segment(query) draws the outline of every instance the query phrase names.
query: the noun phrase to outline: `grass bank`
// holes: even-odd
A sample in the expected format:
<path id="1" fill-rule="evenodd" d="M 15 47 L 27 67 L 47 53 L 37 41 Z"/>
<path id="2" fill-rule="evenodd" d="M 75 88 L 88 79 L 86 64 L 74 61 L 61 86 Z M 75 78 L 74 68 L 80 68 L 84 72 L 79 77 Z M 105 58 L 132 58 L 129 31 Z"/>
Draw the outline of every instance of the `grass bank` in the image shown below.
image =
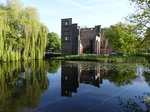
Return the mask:
<path id="1" fill-rule="evenodd" d="M 137 53 L 139 54 L 136 54 L 136 56 L 141 57 L 147 58 L 146 59 L 150 64 L 150 53 Z"/>
<path id="2" fill-rule="evenodd" d="M 136 56 L 138 56 L 150 58 L 150 53 L 137 53 Z"/>
<path id="3" fill-rule="evenodd" d="M 143 62 L 147 62 L 146 58 L 145 57 L 135 56 L 107 56 L 92 54 L 84 54 L 80 55 L 72 55 L 61 57 L 55 57 L 51 59 L 64 60 L 69 60 L 84 61 L 95 61 L 107 63 L 125 63 L 129 62 L 127 63 L 134 62 L 140 63 Z"/>

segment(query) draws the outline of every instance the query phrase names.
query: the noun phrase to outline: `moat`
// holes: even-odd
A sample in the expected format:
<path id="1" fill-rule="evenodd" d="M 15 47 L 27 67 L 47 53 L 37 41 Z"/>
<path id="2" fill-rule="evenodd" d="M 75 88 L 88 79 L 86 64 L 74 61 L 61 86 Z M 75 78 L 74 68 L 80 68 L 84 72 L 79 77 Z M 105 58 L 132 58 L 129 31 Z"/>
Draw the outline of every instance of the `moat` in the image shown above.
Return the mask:
<path id="1" fill-rule="evenodd" d="M 133 64 L 129 63 L 123 64 L 107 64 L 95 62 L 91 62 L 57 61 L 51 61 L 35 60 L 37 61 L 21 62 L 10 62 L 0 63 L 0 112 L 134 112 L 132 111 L 141 112 L 146 112 L 150 110 L 150 64 Z"/>

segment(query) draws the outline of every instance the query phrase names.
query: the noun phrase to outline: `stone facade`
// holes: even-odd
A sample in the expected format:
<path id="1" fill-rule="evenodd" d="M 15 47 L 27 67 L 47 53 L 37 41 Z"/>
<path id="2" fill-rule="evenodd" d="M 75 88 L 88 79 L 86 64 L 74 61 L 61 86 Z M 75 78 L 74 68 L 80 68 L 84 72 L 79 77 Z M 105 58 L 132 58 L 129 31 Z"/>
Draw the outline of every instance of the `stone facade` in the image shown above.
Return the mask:
<path id="1" fill-rule="evenodd" d="M 66 19 L 62 19 L 61 22 L 61 28 L 62 48 L 61 52 L 63 56 L 68 55 L 86 54 L 109 54 L 113 51 L 112 50 L 110 46 L 108 46 L 108 41 L 105 37 L 104 39 L 102 28 L 101 30 L 101 25 L 96 26 L 93 28 L 81 28 L 76 24 L 72 24 L 72 18 L 68 18 Z"/>

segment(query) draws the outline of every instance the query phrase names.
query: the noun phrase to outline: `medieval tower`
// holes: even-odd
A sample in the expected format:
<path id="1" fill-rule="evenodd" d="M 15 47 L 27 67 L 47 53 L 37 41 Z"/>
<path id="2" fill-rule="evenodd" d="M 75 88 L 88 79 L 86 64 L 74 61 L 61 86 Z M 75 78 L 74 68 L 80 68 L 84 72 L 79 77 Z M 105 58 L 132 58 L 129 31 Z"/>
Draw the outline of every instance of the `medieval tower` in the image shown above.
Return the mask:
<path id="1" fill-rule="evenodd" d="M 72 24 L 72 18 L 68 18 L 66 19 L 62 19 L 61 22 L 61 41 L 62 45 L 61 50 L 62 56 L 69 55 L 85 54 L 106 54 L 111 52 L 111 50 L 109 46 L 108 45 L 108 40 L 103 37 L 103 33 L 101 27 L 101 25 L 98 25 L 93 28 L 81 28 L 76 24 Z"/>

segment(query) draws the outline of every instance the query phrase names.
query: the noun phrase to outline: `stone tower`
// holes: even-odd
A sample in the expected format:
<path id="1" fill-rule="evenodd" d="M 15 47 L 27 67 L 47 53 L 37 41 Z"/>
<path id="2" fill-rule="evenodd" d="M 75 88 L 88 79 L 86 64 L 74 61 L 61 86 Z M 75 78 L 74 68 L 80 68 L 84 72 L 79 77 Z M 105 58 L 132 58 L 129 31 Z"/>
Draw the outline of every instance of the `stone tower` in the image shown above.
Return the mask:
<path id="1" fill-rule="evenodd" d="M 61 52 L 62 56 L 69 55 L 74 55 L 79 54 L 79 42 L 78 44 L 79 40 L 79 29 L 77 24 L 72 24 L 72 18 L 68 18 L 66 19 L 62 19 L 61 22 L 61 39 L 62 43 L 61 41 L 62 45 L 61 48 L 62 48 Z"/>

